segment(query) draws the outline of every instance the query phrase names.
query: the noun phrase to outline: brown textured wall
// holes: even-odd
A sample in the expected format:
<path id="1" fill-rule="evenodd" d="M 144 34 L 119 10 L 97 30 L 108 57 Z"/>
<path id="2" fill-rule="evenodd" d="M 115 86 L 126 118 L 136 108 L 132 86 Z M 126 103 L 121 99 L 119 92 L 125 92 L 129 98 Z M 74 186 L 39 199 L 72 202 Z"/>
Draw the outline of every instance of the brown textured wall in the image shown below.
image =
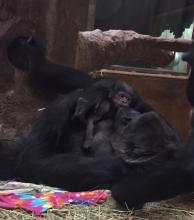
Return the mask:
<path id="1" fill-rule="evenodd" d="M 27 74 L 13 68 L 8 61 L 6 50 L 8 43 L 17 36 L 26 35 L 34 35 L 44 41 L 49 58 L 58 63 L 62 63 L 73 67 L 76 49 L 76 45 L 78 33 L 78 19 L 79 1 L 75 0 L 0 0 L 0 138 L 13 138 L 27 132 L 30 127 L 31 122 L 38 113 L 37 109 L 44 106 L 44 100 L 41 100 L 39 96 L 36 96 L 27 84 Z"/>
<path id="2" fill-rule="evenodd" d="M 101 71 L 102 75 L 106 75 L 116 77 L 126 81 L 130 84 L 134 86 L 139 92 L 156 110 L 160 112 L 173 124 L 181 138 L 186 138 L 190 128 L 189 115 L 190 107 L 185 95 L 185 91 L 187 80 L 187 78 L 183 76 L 173 76 L 162 74 L 152 74 L 142 73 L 128 72 L 109 70 Z"/>

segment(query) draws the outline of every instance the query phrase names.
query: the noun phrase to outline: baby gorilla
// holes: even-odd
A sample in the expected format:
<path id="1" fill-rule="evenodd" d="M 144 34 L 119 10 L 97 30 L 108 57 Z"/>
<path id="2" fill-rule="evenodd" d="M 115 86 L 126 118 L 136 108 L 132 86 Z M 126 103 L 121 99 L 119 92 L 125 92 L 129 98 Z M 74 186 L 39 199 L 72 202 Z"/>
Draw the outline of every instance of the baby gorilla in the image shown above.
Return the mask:
<path id="1" fill-rule="evenodd" d="M 95 156 L 97 152 L 97 147 L 101 142 L 101 146 L 100 148 L 105 150 L 100 150 L 100 153 L 104 153 L 103 151 L 108 149 L 112 149 L 110 146 L 110 142 L 109 137 L 112 131 L 113 122 L 113 118 L 115 114 L 120 107 L 124 107 L 126 108 L 130 107 L 130 104 L 132 100 L 132 95 L 127 90 L 124 86 L 124 84 L 119 85 L 108 88 L 99 88 L 98 82 L 96 86 L 95 84 L 91 87 L 90 87 L 83 92 L 82 96 L 78 99 L 75 112 L 75 117 L 81 117 L 86 123 L 86 131 L 85 140 L 83 145 L 83 149 L 88 152 L 91 152 L 94 148 Z M 98 100 L 95 101 L 94 107 L 90 109 L 91 102 L 93 102 L 92 98 L 94 97 L 94 93 L 98 94 Z"/>

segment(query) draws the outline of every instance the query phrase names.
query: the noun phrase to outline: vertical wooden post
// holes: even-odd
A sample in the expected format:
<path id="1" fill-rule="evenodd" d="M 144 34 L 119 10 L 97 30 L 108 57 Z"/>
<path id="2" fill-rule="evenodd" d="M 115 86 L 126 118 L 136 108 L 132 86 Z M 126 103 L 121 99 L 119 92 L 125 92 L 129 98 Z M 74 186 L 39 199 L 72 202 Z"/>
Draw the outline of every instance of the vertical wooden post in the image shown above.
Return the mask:
<path id="1" fill-rule="evenodd" d="M 87 30 L 93 30 L 94 28 L 95 21 L 96 5 L 96 0 L 89 0 L 88 15 L 87 26 Z"/>

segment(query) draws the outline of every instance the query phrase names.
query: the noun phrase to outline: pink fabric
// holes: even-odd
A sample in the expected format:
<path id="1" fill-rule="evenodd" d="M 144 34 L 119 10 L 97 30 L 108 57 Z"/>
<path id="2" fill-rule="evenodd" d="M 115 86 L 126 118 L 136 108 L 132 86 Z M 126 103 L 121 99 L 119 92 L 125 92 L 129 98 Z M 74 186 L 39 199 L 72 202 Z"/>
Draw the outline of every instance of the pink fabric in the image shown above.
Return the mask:
<path id="1" fill-rule="evenodd" d="M 93 205 L 104 202 L 110 195 L 110 192 L 106 190 L 94 190 L 96 191 L 84 192 L 76 192 L 58 191 L 54 191 L 39 193 L 1 193 L 0 196 L 0 207 L 7 208 L 22 208 L 28 211 L 32 212 L 36 215 L 40 215 L 41 213 L 46 211 L 50 208 L 57 207 L 61 207 L 65 205 L 66 204 L 81 204 L 90 206 Z"/>

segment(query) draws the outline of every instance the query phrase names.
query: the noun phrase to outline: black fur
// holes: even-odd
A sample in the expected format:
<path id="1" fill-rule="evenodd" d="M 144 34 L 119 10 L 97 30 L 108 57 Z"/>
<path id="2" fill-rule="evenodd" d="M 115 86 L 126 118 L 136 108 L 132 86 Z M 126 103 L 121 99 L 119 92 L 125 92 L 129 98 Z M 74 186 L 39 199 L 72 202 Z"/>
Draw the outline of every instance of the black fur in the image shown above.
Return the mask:
<path id="1" fill-rule="evenodd" d="M 41 89 L 43 88 L 54 93 L 66 93 L 74 90 L 78 88 L 83 88 L 87 86 L 93 82 L 92 78 L 87 74 L 69 67 L 57 64 L 54 63 L 46 59 L 45 54 L 45 50 L 40 42 L 32 37 L 26 37 L 22 36 L 16 38 L 9 44 L 7 49 L 8 57 L 11 63 L 18 68 L 29 71 L 31 79 L 37 83 Z"/>
<path id="2" fill-rule="evenodd" d="M 159 114 L 153 112 L 133 114 L 133 118 L 128 117 L 123 120 L 121 114 L 116 114 L 114 130 L 109 141 L 113 148 L 113 152 L 104 155 L 100 154 L 91 158 L 84 153 L 80 147 L 84 141 L 85 131 L 84 124 L 80 121 L 72 117 L 77 99 L 82 91 L 79 90 L 65 96 L 46 109 L 33 127 L 31 132 L 27 138 L 22 141 L 25 148 L 19 156 L 19 162 L 17 166 L 17 176 L 24 181 L 47 184 L 53 186 L 57 186 L 72 191 L 79 191 L 102 187 L 112 188 L 114 198 L 123 205 L 126 200 L 129 207 L 138 207 L 151 198 L 144 196 L 142 200 L 138 201 L 128 193 L 127 200 L 125 196 L 128 191 L 134 189 L 134 193 L 138 196 L 142 196 L 142 191 L 135 188 L 140 183 L 134 182 L 137 178 L 138 182 L 146 182 L 147 176 L 151 178 L 161 170 L 165 175 L 169 173 L 169 169 L 175 164 L 177 152 L 179 148 L 179 144 L 174 130 L 170 128 Z M 106 147 L 100 144 L 97 148 Z M 158 198 L 161 199 L 160 193 L 157 193 Z M 122 150 L 127 154 L 122 156 Z M 148 188 L 148 193 L 155 195 L 151 193 Z M 165 169 L 164 164 L 168 164 Z"/>

